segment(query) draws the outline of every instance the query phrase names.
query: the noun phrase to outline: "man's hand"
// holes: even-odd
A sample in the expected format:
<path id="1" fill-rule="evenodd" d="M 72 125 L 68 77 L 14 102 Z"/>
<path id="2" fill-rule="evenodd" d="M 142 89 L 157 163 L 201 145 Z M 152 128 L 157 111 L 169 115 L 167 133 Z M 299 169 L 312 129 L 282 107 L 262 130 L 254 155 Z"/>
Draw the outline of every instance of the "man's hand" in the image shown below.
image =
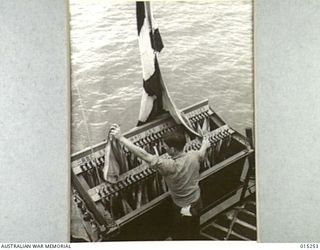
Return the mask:
<path id="1" fill-rule="evenodd" d="M 211 145 L 211 144 L 208 137 L 206 136 L 204 136 L 202 142 L 202 146 L 206 149 L 210 147 Z"/>
<path id="2" fill-rule="evenodd" d="M 113 137 L 119 140 L 120 139 L 122 135 L 120 127 L 118 124 L 113 124 L 110 129 L 110 133 L 109 131 L 111 138 Z"/>
<path id="3" fill-rule="evenodd" d="M 122 135 L 120 127 L 118 124 L 114 124 L 110 127 L 109 134 L 110 138 L 114 138 L 118 140 L 129 150 L 134 154 L 143 160 L 150 164 L 152 164 L 154 160 L 154 156 L 143 149 L 135 145 L 128 139 L 123 136 Z"/>
<path id="4" fill-rule="evenodd" d="M 200 150 L 199 148 L 200 156 L 200 160 L 204 160 L 206 154 L 206 150 L 211 146 L 211 144 L 207 136 L 204 136 L 202 142 Z"/>

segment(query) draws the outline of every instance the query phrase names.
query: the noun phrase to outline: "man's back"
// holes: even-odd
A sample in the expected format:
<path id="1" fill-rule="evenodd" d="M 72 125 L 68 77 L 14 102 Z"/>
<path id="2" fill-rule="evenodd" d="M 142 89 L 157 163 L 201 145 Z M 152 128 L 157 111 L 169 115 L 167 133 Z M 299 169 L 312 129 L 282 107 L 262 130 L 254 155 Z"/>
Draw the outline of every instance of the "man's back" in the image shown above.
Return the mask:
<path id="1" fill-rule="evenodd" d="M 174 156 L 174 159 L 164 159 L 161 157 L 150 154 L 141 148 L 139 148 L 121 134 L 120 128 L 117 124 L 113 124 L 110 131 L 110 136 L 113 136 L 125 145 L 124 146 L 147 163 L 153 168 L 157 169 L 161 175 L 163 175 L 171 193 L 173 200 L 176 205 L 174 209 L 174 215 L 172 229 L 173 229 L 172 236 L 173 239 L 197 239 L 199 233 L 200 217 L 201 204 L 199 182 L 199 177 L 200 161 L 204 158 L 206 151 L 211 145 L 207 137 L 203 138 L 201 148 L 197 151 L 190 151 L 184 154 L 183 151 L 186 141 L 184 134 L 177 131 L 169 136 L 164 136 L 164 146 L 169 155 Z"/>
<path id="2" fill-rule="evenodd" d="M 185 207 L 196 201 L 200 198 L 200 189 L 198 184 L 200 176 L 199 172 L 200 166 L 200 155 L 198 151 L 190 151 L 177 157 L 170 159 L 162 161 L 159 167 L 172 168 L 175 170 L 168 174 L 164 175 L 165 180 L 171 194 L 174 203 L 180 207 Z"/>

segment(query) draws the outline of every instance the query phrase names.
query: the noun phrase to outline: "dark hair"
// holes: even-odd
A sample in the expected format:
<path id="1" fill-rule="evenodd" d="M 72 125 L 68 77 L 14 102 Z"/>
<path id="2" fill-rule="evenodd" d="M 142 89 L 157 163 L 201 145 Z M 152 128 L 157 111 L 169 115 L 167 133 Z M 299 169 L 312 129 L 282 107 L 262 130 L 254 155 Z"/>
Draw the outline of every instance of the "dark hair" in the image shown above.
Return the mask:
<path id="1" fill-rule="evenodd" d="M 165 135 L 164 133 L 163 140 L 169 147 L 173 147 L 178 150 L 181 151 L 183 150 L 186 143 L 186 140 L 185 135 L 184 135 L 182 130 L 180 129 L 166 133 Z"/>

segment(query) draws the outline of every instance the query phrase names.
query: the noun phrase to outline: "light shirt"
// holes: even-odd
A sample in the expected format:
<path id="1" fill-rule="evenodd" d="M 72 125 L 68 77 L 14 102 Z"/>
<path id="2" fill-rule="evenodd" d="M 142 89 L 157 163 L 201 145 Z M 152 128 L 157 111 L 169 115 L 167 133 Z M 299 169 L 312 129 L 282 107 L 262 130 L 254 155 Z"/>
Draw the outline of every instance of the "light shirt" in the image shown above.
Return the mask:
<path id="1" fill-rule="evenodd" d="M 197 201 L 200 197 L 200 190 L 199 186 L 200 174 L 199 172 L 200 168 L 200 162 L 201 160 L 199 151 L 192 150 L 183 154 L 176 158 L 170 159 L 165 159 L 158 157 L 156 162 L 151 166 L 158 170 L 162 174 L 169 189 L 172 198 L 174 203 L 178 206 L 183 208 L 188 206 Z"/>

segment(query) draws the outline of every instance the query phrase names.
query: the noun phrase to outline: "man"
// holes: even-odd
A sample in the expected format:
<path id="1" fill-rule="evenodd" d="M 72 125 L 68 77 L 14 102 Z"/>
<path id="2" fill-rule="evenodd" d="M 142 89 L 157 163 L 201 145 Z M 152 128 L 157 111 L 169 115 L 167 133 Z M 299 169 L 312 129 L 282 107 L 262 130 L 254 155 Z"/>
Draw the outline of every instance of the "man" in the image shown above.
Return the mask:
<path id="1" fill-rule="evenodd" d="M 185 137 L 181 131 L 165 135 L 163 138 L 164 142 L 164 146 L 171 159 L 164 159 L 158 156 L 150 154 L 141 148 L 135 145 L 129 140 L 122 136 L 119 125 L 115 124 L 111 126 L 110 134 L 122 143 L 126 148 L 149 164 L 153 168 L 157 170 L 164 178 L 172 198 L 174 205 L 174 222 L 172 238 L 176 240 L 184 240 L 199 239 L 200 210 L 202 205 L 201 203 L 199 181 L 200 176 L 199 172 L 200 166 L 200 162 L 204 159 L 206 151 L 210 146 L 210 141 L 206 138 L 203 139 L 201 148 L 197 151 L 193 150 L 184 153 L 184 147 L 186 143 Z"/>

